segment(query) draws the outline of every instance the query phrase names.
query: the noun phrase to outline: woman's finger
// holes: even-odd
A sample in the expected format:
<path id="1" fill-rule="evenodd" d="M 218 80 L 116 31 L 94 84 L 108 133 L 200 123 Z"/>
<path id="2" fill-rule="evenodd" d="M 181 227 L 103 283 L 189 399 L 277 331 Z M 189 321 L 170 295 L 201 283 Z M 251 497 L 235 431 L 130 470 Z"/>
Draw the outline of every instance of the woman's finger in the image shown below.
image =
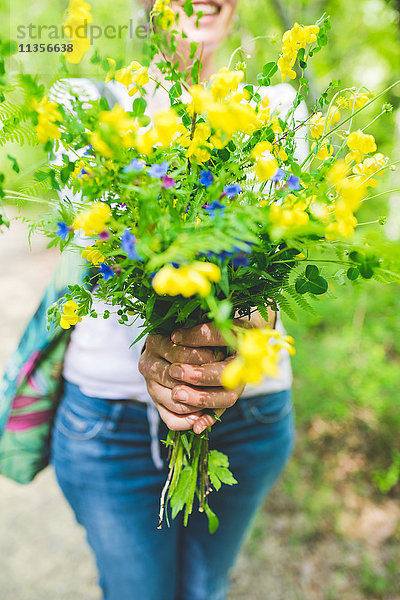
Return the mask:
<path id="1" fill-rule="evenodd" d="M 191 406 L 173 399 L 171 393 L 171 389 L 167 388 L 153 380 L 146 381 L 148 391 L 155 404 L 164 406 L 167 410 L 178 415 L 187 415 L 196 413 L 200 413 L 203 409 L 200 407 Z"/>
<path id="2" fill-rule="evenodd" d="M 159 412 L 161 418 L 170 430 L 175 431 L 185 431 L 190 430 L 194 427 L 201 417 L 195 414 L 179 415 L 171 411 L 165 407 L 165 405 L 155 402 L 157 408 Z"/>
<path id="3" fill-rule="evenodd" d="M 171 336 L 171 340 L 176 344 L 177 344 L 189 347 L 216 347 L 226 347 L 227 343 L 222 334 L 215 324 L 211 323 L 204 323 L 187 329 L 181 328 L 174 331 Z M 254 327 L 250 320 L 242 319 L 234 319 L 235 325 L 248 329 Z"/>
<path id="4" fill-rule="evenodd" d="M 204 414 L 203 416 L 199 417 L 193 426 L 193 430 L 195 434 L 200 434 L 208 428 L 215 424 L 216 420 L 209 414 Z M 219 418 L 225 411 L 225 409 L 216 409 L 215 413 Z"/>
<path id="5" fill-rule="evenodd" d="M 220 360 L 224 357 L 223 353 L 220 353 L 216 356 L 214 352 L 211 348 L 193 347 L 187 347 L 184 345 L 178 345 L 172 342 L 168 336 L 154 335 L 147 337 L 146 344 L 146 350 L 163 358 L 171 363 L 178 362 L 182 362 L 195 365 L 199 365 Z"/>
<path id="6" fill-rule="evenodd" d="M 243 388 L 232 390 L 227 390 L 221 387 L 214 387 L 198 388 L 183 384 L 179 384 L 172 389 L 172 399 L 177 402 L 181 402 L 189 406 L 195 407 L 199 409 L 209 409 L 228 408 L 234 405 L 240 393 Z"/>
<path id="7" fill-rule="evenodd" d="M 181 328 L 174 331 L 171 336 L 171 340 L 176 344 L 191 347 L 208 347 L 219 346 L 223 347 L 227 345 L 221 333 L 215 325 L 211 323 L 204 323 L 188 329 Z"/>
<path id="8" fill-rule="evenodd" d="M 193 365 L 181 363 L 175 363 L 169 366 L 169 374 L 171 378 L 196 386 L 221 386 L 221 376 L 226 366 L 235 357 L 230 357 L 223 361 L 210 363 L 201 365 Z"/>
<path id="9" fill-rule="evenodd" d="M 158 356 L 146 352 L 140 357 L 139 364 L 139 370 L 140 372 L 146 380 L 152 380 L 168 388 L 172 389 L 178 382 L 172 378 L 169 372 L 170 364 L 169 362 Z"/>

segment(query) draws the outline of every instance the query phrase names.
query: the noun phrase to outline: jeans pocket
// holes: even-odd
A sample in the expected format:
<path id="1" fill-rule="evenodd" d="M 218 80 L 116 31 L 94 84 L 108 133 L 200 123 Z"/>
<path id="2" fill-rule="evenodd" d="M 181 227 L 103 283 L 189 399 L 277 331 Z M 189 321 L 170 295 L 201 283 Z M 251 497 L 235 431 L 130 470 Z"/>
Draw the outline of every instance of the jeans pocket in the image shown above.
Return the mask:
<path id="1" fill-rule="evenodd" d="M 54 426 L 63 435 L 71 439 L 81 441 L 93 439 L 99 435 L 106 423 L 106 419 L 98 416 L 80 415 L 75 413 L 73 409 L 67 405 L 61 403 L 58 409 Z"/>
<path id="2" fill-rule="evenodd" d="M 272 424 L 277 423 L 282 420 L 290 414 L 293 407 L 290 389 L 285 391 L 257 396 L 249 399 L 245 410 L 247 418 L 249 418 L 263 424 Z"/>

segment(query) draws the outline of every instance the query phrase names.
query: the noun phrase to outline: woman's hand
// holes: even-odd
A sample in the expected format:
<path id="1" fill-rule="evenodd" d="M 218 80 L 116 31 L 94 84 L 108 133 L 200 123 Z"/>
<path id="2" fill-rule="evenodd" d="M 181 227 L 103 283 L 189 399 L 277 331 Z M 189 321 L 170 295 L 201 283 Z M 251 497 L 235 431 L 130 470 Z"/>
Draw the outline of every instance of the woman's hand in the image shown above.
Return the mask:
<path id="1" fill-rule="evenodd" d="M 171 430 L 192 430 L 196 433 L 200 433 L 214 424 L 216 420 L 205 411 L 210 408 L 218 417 L 228 408 L 234 405 L 243 390 L 243 385 L 233 390 L 227 390 L 221 386 L 221 374 L 226 366 L 234 357 L 225 357 L 226 343 L 218 329 L 213 324 L 207 323 L 188 329 L 182 328 L 173 332 L 171 336 L 153 335 L 148 336 L 145 349 L 139 361 L 139 370 L 146 380 L 148 392 L 155 403 L 162 419 Z M 256 311 L 250 320 L 236 318 L 235 323 L 247 328 L 267 326 L 264 320 Z M 218 347 L 222 350 L 215 355 L 213 348 Z M 274 322 L 275 314 L 271 312 L 270 322 Z"/>
<path id="2" fill-rule="evenodd" d="M 225 409 L 232 406 L 243 391 L 243 387 L 227 391 L 221 384 L 221 375 L 226 365 L 233 357 L 224 358 L 222 350 L 216 355 L 211 347 L 225 347 L 226 343 L 213 324 L 203 324 L 190 329 L 179 329 L 170 336 L 150 335 L 146 341 L 146 347 L 139 361 L 139 370 L 145 378 L 149 393 L 156 405 L 162 419 L 171 430 L 188 430 L 193 428 L 195 433 L 200 433 L 215 423 L 215 419 L 204 411 L 211 408 L 219 417 Z"/>

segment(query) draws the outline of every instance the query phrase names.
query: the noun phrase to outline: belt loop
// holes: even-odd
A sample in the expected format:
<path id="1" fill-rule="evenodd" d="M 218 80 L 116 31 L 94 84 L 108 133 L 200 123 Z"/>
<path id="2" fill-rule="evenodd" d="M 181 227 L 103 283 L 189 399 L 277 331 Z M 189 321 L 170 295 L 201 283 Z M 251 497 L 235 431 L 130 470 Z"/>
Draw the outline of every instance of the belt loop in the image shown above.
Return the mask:
<path id="1" fill-rule="evenodd" d="M 161 457 L 159 435 L 158 436 L 160 418 L 158 411 L 151 400 L 147 405 L 147 417 L 149 425 L 150 434 L 151 438 L 151 452 L 153 463 L 157 470 L 162 470 L 164 463 Z"/>
<path id="2" fill-rule="evenodd" d="M 114 401 L 112 404 L 111 409 L 107 418 L 107 421 L 105 426 L 108 431 L 114 431 L 117 427 L 123 411 L 125 407 L 123 403 Z"/>

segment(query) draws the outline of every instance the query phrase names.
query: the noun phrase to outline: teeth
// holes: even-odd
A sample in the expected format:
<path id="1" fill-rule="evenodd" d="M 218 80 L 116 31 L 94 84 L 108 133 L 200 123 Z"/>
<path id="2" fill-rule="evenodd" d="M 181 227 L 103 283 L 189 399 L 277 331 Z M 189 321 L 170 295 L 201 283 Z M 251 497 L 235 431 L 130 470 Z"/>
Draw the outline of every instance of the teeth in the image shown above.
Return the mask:
<path id="1" fill-rule="evenodd" d="M 198 3 L 192 6 L 194 7 L 196 13 L 202 12 L 205 15 L 213 15 L 218 14 L 219 10 L 219 7 L 213 4 L 205 3 Z"/>

